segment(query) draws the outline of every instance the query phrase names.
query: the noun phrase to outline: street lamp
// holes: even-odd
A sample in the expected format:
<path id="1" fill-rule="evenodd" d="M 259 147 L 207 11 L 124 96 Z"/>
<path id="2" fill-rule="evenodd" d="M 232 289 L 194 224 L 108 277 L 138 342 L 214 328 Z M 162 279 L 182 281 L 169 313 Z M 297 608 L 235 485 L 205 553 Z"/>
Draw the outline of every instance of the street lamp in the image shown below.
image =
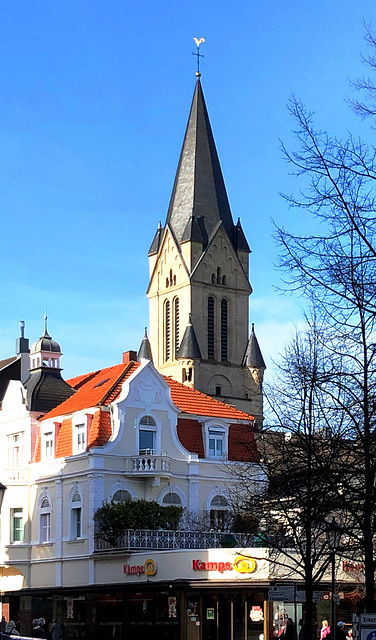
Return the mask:
<path id="1" fill-rule="evenodd" d="M 331 587 L 331 634 L 332 640 L 336 640 L 336 610 L 335 608 L 336 604 L 334 599 L 335 593 L 335 580 L 336 576 L 335 569 L 335 557 L 340 543 L 341 535 L 341 530 L 339 525 L 333 516 L 332 522 L 327 525 L 326 533 L 328 546 L 331 552 L 331 567 L 332 571 L 331 582 L 332 582 Z"/>
<path id="2" fill-rule="evenodd" d="M 1 513 L 1 509 L 4 496 L 5 490 L 8 488 L 0 482 L 0 511 Z"/>

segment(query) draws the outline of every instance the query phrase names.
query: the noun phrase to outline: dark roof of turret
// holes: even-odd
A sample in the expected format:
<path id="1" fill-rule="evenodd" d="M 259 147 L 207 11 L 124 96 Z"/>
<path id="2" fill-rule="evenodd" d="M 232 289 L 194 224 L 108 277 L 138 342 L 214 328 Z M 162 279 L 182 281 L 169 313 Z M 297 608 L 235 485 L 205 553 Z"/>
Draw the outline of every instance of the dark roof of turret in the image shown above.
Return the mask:
<path id="1" fill-rule="evenodd" d="M 201 351 L 199 345 L 193 326 L 191 322 L 191 315 L 189 315 L 189 321 L 184 333 L 181 343 L 178 350 L 177 359 L 202 359 Z"/>
<path id="2" fill-rule="evenodd" d="M 51 338 L 46 329 L 45 332 L 31 348 L 31 354 L 36 353 L 42 351 L 48 351 L 56 353 L 61 353 L 61 348 L 59 344 Z"/>
<path id="3" fill-rule="evenodd" d="M 69 384 L 61 378 L 60 370 L 42 366 L 37 369 L 33 370 L 24 385 L 27 392 L 27 407 L 29 411 L 37 411 L 43 413 L 50 411 L 54 408 L 73 395 L 75 392 Z"/>
<path id="4" fill-rule="evenodd" d="M 157 230 L 150 247 L 148 254 L 148 256 L 154 255 L 154 254 L 158 253 L 159 247 L 160 247 L 163 230 L 162 226 L 160 221 Z"/>
<path id="5" fill-rule="evenodd" d="M 192 104 L 176 176 L 166 221 L 173 231 L 179 243 L 187 239 L 196 239 L 204 233 L 204 239 L 209 238 L 221 221 L 234 247 L 244 250 L 249 250 L 244 234 L 240 242 L 234 225 L 212 131 L 199 77 L 196 85 Z M 187 228 L 191 220 L 192 214 L 199 223 L 200 233 L 198 237 L 198 229 L 190 226 L 196 237 L 188 238 Z M 152 244 L 154 251 L 156 247 L 156 236 Z"/>
<path id="6" fill-rule="evenodd" d="M 149 360 L 153 362 L 152 356 L 152 352 L 150 342 L 147 335 L 147 328 L 145 328 L 145 333 L 140 346 L 137 357 L 137 361 L 141 363 L 141 359 L 145 359 Z"/>
<path id="7" fill-rule="evenodd" d="M 242 366 L 263 369 L 267 369 L 255 334 L 254 328 L 254 324 L 252 324 L 252 331 L 250 336 L 245 354 L 243 359 Z"/>

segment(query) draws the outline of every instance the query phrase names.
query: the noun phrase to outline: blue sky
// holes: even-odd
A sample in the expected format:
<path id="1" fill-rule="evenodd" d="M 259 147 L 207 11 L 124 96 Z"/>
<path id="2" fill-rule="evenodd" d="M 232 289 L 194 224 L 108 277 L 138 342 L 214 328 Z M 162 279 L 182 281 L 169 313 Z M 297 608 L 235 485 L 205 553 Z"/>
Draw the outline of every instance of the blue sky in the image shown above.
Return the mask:
<path id="1" fill-rule="evenodd" d="M 124 350 L 138 349 L 148 318 L 148 303 L 145 293 L 148 281 L 148 250 L 159 220 L 164 223 L 195 83 L 194 37 L 203 37 L 202 82 L 234 219 L 240 217 L 251 248 L 250 277 L 254 289 L 249 311 L 268 366 L 278 354 L 294 325 L 301 321 L 303 301 L 276 293 L 282 275 L 273 267 L 278 258 L 271 219 L 291 229 L 301 229 L 306 224 L 302 214 L 287 209 L 278 192 L 291 192 L 299 187 L 279 151 L 279 138 L 293 148 L 293 123 L 285 106 L 293 93 L 315 112 L 316 126 L 342 137 L 350 130 L 367 138 L 375 133 L 351 113 L 344 99 L 351 94 L 348 79 L 367 73 L 359 56 L 366 51 L 363 22 L 375 24 L 376 6 L 366 0 L 266 1 L 175 0 L 133 2 L 118 0 L 3 0 L 0 6 L 0 214 L 1 218 L 0 359 L 14 354 L 19 320 L 26 320 L 26 335 L 32 343 L 43 333 L 43 316 L 47 305 L 50 334 L 62 344 L 64 377 L 118 363 Z"/>

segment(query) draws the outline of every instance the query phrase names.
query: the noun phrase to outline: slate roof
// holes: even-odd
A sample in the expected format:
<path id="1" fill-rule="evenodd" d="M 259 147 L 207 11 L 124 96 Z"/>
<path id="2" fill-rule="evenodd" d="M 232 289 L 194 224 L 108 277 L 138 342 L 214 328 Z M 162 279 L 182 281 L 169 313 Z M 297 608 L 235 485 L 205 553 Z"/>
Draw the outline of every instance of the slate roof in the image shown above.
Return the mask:
<path id="1" fill-rule="evenodd" d="M 249 367 L 253 368 L 266 369 L 265 361 L 264 360 L 262 354 L 254 329 L 254 324 L 252 324 L 252 331 L 248 342 L 246 351 L 243 359 L 242 366 Z"/>
<path id="2" fill-rule="evenodd" d="M 189 321 L 185 331 L 178 350 L 177 359 L 202 359 L 201 351 L 199 345 L 196 334 L 193 327 L 191 320 L 191 313 L 189 316 Z"/>
<path id="3" fill-rule="evenodd" d="M 171 198 L 166 221 L 172 230 L 179 243 L 188 240 L 202 241 L 206 244 L 218 226 L 222 222 L 229 238 L 235 249 L 241 249 L 249 252 L 249 248 L 241 227 L 234 225 L 223 177 L 205 102 L 199 77 L 196 85 Z M 161 234 L 160 227 L 150 249 L 149 255 L 158 251 Z"/>
<path id="4" fill-rule="evenodd" d="M 74 389 L 66 382 L 61 378 L 60 369 L 55 369 L 48 367 L 41 367 L 32 371 L 24 384 L 26 389 L 27 407 L 29 411 L 37 411 L 43 413 L 49 412 L 55 407 L 63 402 L 74 394 Z"/>

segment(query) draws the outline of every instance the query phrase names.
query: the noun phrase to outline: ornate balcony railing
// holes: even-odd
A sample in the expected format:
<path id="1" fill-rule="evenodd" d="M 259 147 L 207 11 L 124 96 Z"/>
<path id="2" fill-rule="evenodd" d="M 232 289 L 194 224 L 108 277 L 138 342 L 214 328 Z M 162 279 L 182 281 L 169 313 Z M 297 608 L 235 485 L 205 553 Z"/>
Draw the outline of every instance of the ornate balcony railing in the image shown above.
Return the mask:
<path id="1" fill-rule="evenodd" d="M 110 541 L 108 537 L 101 534 L 96 534 L 94 549 L 98 552 L 114 550 L 140 551 L 151 549 L 155 550 L 162 549 L 206 549 L 211 548 L 246 547 L 255 546 L 255 540 L 253 536 L 228 532 L 208 531 L 201 532 L 193 531 L 145 530 L 134 530 L 130 529 L 125 531 L 123 535 L 118 537 L 114 540 Z"/>
<path id="2" fill-rule="evenodd" d="M 3 476 L 3 480 L 5 479 L 6 482 L 24 482 L 28 481 L 28 468 L 18 467 L 16 466 L 12 468 L 5 469 L 5 475 Z"/>
<path id="3" fill-rule="evenodd" d="M 156 454 L 151 450 L 144 453 L 131 456 L 126 458 L 126 473 L 133 476 L 171 476 L 171 458 L 163 454 Z"/>

